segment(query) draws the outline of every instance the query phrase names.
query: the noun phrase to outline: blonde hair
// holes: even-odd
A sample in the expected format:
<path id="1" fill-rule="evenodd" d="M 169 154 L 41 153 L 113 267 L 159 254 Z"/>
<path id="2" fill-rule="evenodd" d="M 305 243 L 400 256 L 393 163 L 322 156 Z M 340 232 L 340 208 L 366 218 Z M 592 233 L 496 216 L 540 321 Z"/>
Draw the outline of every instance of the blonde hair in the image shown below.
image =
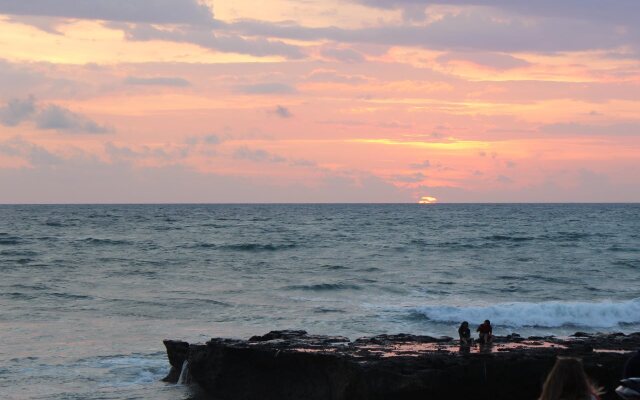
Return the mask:
<path id="1" fill-rule="evenodd" d="M 600 389 L 593 386 L 585 373 L 581 359 L 568 357 L 558 357 L 543 386 L 542 393 L 538 400 L 589 400 L 600 394 Z"/>

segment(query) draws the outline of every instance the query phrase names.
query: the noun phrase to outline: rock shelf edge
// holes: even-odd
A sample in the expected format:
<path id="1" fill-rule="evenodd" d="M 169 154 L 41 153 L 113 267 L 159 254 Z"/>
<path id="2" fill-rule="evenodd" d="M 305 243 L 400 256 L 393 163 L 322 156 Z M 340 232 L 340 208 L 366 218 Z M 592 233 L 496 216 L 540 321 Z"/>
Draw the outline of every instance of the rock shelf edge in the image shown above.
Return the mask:
<path id="1" fill-rule="evenodd" d="M 164 340 L 171 369 L 164 381 L 177 384 L 184 367 L 188 365 L 188 373 L 183 373 L 182 383 L 197 384 L 207 398 L 225 400 L 313 400 L 452 399 L 533 400 L 538 397 L 544 379 L 558 356 L 574 356 L 582 359 L 587 373 L 596 384 L 605 390 L 604 400 L 617 398 L 614 391 L 621 377 L 624 364 L 634 350 L 640 347 L 640 334 L 585 334 L 579 332 L 568 338 L 544 337 L 523 338 L 517 335 L 498 337 L 491 347 L 460 348 L 452 338 L 409 335 L 382 335 L 354 340 L 339 336 L 311 335 L 304 331 L 273 331 L 247 340 L 214 338 L 203 344 L 192 344 L 176 340 Z"/>

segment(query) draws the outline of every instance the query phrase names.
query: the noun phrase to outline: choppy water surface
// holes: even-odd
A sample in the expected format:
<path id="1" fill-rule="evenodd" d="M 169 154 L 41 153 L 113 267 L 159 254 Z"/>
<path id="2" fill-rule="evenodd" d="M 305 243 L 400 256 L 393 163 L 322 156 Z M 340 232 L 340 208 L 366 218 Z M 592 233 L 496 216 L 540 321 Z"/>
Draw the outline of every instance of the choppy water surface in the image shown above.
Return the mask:
<path id="1" fill-rule="evenodd" d="M 171 337 L 201 342 L 212 336 L 245 337 L 273 329 L 300 328 L 311 332 L 357 336 L 399 332 L 454 335 L 460 319 L 475 324 L 491 318 L 497 334 L 567 334 L 576 331 L 640 331 L 640 205 L 437 205 L 236 205 L 0 206 L 0 391 L 3 398 L 74 399 L 178 399 L 190 397 L 186 389 L 157 382 L 169 370 L 160 340 Z"/>

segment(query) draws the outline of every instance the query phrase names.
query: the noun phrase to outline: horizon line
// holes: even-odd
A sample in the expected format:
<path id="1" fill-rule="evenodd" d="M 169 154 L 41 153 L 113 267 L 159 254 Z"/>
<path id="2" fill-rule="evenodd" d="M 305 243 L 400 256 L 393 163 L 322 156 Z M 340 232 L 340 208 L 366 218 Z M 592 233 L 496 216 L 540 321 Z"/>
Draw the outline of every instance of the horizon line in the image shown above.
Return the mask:
<path id="1" fill-rule="evenodd" d="M 8 203 L 0 202 L 0 206 L 100 206 L 123 205 L 414 205 L 427 207 L 441 205 L 467 205 L 471 204 L 478 205 L 580 205 L 640 205 L 640 201 L 609 201 L 592 202 L 572 201 L 560 202 L 548 201 L 510 202 L 506 201 L 484 202 L 439 202 L 424 204 L 416 202 L 107 202 L 103 203 L 83 202 L 74 203 L 76 202 L 26 203 Z"/>

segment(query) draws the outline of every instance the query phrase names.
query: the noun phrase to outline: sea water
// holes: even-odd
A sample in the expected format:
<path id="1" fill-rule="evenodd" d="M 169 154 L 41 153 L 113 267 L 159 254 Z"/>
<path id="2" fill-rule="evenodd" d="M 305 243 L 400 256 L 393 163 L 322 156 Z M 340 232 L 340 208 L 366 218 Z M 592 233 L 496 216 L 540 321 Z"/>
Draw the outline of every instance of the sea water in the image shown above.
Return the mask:
<path id="1" fill-rule="evenodd" d="M 203 342 L 217 336 L 244 338 L 274 329 L 303 329 L 316 334 L 338 334 L 353 338 L 390 332 L 455 336 L 460 321 L 468 320 L 473 328 L 485 319 L 491 319 L 496 334 L 567 335 L 577 331 L 625 332 L 640 331 L 640 204 L 364 205 L 58 205 L 0 206 L 0 397 L 6 399 L 183 399 L 191 396 L 187 388 L 158 382 L 169 370 L 161 339 L 169 338 Z"/>

